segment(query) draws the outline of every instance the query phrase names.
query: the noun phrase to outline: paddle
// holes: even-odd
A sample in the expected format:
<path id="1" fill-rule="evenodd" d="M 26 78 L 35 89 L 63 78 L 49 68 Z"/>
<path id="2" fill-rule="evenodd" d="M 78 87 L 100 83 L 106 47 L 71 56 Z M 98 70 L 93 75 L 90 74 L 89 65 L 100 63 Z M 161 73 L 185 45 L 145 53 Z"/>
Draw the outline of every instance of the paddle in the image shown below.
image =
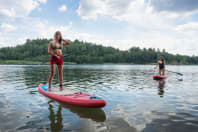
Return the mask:
<path id="1" fill-rule="evenodd" d="M 86 53 L 87 51 L 88 50 L 83 50 L 79 52 L 73 52 L 73 53 L 71 52 L 68 54 L 62 56 L 65 57 L 72 55 L 81 53 L 82 54 Z M 53 60 L 57 60 L 57 58 L 53 58 Z"/>
<path id="2" fill-rule="evenodd" d="M 70 53 L 63 56 L 64 57 L 76 54 L 81 53 L 83 54 L 87 52 L 87 50 L 83 50 L 78 52 L 72 52 L 74 53 L 70 52 Z"/>
<path id="3" fill-rule="evenodd" d="M 182 73 L 171 71 L 167 70 L 165 70 L 169 72 L 179 74 L 177 75 L 183 76 L 183 74 Z"/>

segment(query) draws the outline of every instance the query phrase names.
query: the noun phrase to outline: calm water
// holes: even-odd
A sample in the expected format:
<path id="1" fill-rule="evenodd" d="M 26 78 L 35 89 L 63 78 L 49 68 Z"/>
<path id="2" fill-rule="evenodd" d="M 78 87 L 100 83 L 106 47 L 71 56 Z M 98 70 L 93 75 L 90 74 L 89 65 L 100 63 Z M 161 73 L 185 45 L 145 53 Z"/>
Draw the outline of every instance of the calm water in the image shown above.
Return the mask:
<path id="1" fill-rule="evenodd" d="M 22 66 L 0 65 L 0 132 L 8 131 L 10 132 L 15 131 L 30 132 L 28 131 L 43 132 L 49 131 L 56 132 L 62 131 L 83 132 L 133 132 L 137 131 L 148 132 L 185 132 L 189 131 L 194 132 L 198 131 L 198 66 L 166 66 L 169 70 L 181 72 L 184 74 L 183 81 L 179 81 L 177 76 L 172 73 L 168 73 L 169 78 L 164 81 L 155 81 L 151 79 L 154 73 L 153 66 L 147 66 L 113 65 L 64 65 L 64 85 L 66 88 L 75 89 L 86 92 L 95 94 L 106 99 L 107 103 L 107 106 L 101 109 L 82 108 L 61 104 L 46 98 L 37 91 L 37 87 L 40 83 L 44 83 L 48 80 L 49 72 L 49 66 Z M 58 79 L 55 75 L 54 84 L 58 84 Z"/>

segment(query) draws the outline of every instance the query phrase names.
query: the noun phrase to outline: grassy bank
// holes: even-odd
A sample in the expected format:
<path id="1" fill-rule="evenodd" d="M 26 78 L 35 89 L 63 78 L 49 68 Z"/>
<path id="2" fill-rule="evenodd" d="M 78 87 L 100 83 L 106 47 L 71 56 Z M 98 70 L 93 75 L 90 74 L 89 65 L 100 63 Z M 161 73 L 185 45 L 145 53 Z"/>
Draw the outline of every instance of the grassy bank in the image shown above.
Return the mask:
<path id="1" fill-rule="evenodd" d="M 17 65 L 37 65 L 41 63 L 39 62 L 32 61 L 18 60 L 0 60 L 0 64 L 6 64 L 6 65 L 10 64 Z"/>
<path id="2" fill-rule="evenodd" d="M 0 65 L 44 65 L 42 64 L 46 65 L 50 63 L 48 62 L 43 62 L 45 63 L 41 62 L 33 61 L 19 60 L 0 60 Z M 66 64 L 75 64 L 77 63 L 69 62 L 63 62 Z"/>
<path id="3" fill-rule="evenodd" d="M 42 62 L 34 61 L 20 60 L 0 60 L 0 65 L 47 65 L 50 63 L 48 62 Z M 115 64 L 128 65 L 156 65 L 156 63 L 139 64 L 131 63 L 100 63 L 103 64 L 112 65 L 110 64 L 114 65 Z M 78 63 L 72 62 L 64 62 L 64 64 L 76 64 Z M 167 63 L 167 65 L 188 65 L 186 64 L 173 64 Z M 88 63 L 83 63 L 86 64 L 90 64 Z"/>
<path id="4" fill-rule="evenodd" d="M 50 63 L 48 62 L 43 62 L 33 61 L 19 60 L 0 60 L 0 65 L 47 65 Z M 138 65 L 134 63 L 102 63 L 100 64 L 105 64 L 109 65 L 113 64 L 112 65 L 116 64 L 129 65 Z M 76 64 L 78 63 L 72 62 L 64 62 L 64 64 Z M 87 64 L 89 63 L 85 63 L 83 64 Z M 149 65 L 148 63 L 147 65 Z"/>

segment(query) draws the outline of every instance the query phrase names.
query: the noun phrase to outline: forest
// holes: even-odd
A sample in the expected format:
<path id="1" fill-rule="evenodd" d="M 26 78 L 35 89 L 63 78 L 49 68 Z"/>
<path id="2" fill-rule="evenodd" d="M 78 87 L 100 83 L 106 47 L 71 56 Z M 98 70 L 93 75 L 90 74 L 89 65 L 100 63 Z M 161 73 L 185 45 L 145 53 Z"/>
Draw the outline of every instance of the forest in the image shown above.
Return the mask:
<path id="1" fill-rule="evenodd" d="M 96 64 L 113 63 L 117 63 L 140 64 L 154 64 L 161 55 L 165 58 L 167 64 L 194 64 L 192 65 L 198 64 L 198 57 L 196 56 L 188 56 L 176 54 L 177 55 L 171 54 L 169 53 L 164 50 L 162 50 L 151 48 L 145 49 L 147 48 L 132 47 L 128 50 L 123 51 L 112 47 L 107 47 L 100 45 L 82 41 L 77 40 L 73 40 L 69 46 L 65 46 L 63 50 L 63 56 L 64 62 L 71 62 L 79 64 Z M 28 39 L 24 44 L 18 45 L 14 47 L 4 47 L 0 49 L 0 61 L 14 60 L 23 61 L 41 62 L 45 63 L 49 62 L 48 45 L 51 40 L 49 39 L 38 39 L 32 40 Z"/>

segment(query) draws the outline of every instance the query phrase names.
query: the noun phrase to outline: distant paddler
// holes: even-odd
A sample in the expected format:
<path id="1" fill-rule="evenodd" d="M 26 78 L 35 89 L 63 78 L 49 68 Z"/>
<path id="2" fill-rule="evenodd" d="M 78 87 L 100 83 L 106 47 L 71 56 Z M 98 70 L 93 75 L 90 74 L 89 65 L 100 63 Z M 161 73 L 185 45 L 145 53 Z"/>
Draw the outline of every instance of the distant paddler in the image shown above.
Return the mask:
<path id="1" fill-rule="evenodd" d="M 159 74 L 160 76 L 164 76 L 165 74 L 165 59 L 161 56 L 156 65 L 155 70 L 159 65 Z"/>

